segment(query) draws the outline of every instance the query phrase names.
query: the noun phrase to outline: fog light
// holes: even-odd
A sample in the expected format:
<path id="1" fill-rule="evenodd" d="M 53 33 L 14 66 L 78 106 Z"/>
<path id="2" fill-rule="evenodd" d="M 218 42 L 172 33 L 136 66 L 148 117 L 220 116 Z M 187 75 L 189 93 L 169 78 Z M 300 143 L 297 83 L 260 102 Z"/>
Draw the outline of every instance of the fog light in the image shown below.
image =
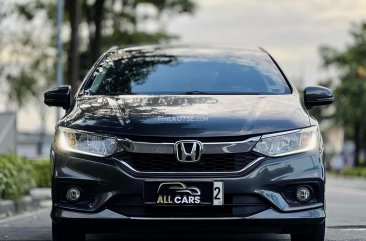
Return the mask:
<path id="1" fill-rule="evenodd" d="M 67 200 L 72 201 L 77 201 L 80 197 L 80 189 L 76 187 L 70 187 L 67 191 L 66 198 Z"/>
<path id="2" fill-rule="evenodd" d="M 311 191 L 310 187 L 306 186 L 301 186 L 297 188 L 296 192 L 296 196 L 297 200 L 301 202 L 305 202 L 311 199 Z"/>

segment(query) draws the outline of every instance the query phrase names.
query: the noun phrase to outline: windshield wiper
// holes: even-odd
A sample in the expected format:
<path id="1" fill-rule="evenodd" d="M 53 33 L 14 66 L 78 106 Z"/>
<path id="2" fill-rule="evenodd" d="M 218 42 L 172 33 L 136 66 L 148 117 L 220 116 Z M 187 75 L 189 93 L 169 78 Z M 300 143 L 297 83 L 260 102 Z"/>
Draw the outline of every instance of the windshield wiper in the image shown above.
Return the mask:
<path id="1" fill-rule="evenodd" d="M 266 94 L 268 93 L 256 92 L 213 92 L 195 91 L 188 91 L 181 94 L 190 95 L 261 95 Z"/>
<path id="2" fill-rule="evenodd" d="M 130 92 L 109 92 L 108 95 L 114 95 L 112 96 L 118 95 L 116 96 L 121 95 L 136 95 L 136 93 Z"/>
<path id="3" fill-rule="evenodd" d="M 124 95 L 136 95 L 136 93 L 130 92 L 109 92 L 101 95 L 109 95 L 113 96 Z M 87 90 L 84 90 L 83 94 L 86 95 L 97 95 L 99 94 L 94 92 L 90 89 L 85 89 Z"/>
<path id="4" fill-rule="evenodd" d="M 185 92 L 182 94 L 189 95 L 208 95 L 213 94 L 215 93 L 210 93 L 202 91 L 187 91 L 189 92 Z"/>

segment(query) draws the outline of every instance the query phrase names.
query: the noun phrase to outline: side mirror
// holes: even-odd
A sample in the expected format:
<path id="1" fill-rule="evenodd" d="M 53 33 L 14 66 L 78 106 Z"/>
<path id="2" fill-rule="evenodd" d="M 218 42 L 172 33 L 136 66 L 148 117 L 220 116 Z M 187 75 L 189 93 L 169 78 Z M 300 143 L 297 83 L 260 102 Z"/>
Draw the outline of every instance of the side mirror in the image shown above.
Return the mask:
<path id="1" fill-rule="evenodd" d="M 313 86 L 309 87 L 306 87 L 304 91 L 304 101 L 306 108 L 310 109 L 313 106 L 328 105 L 334 102 L 334 98 L 333 94 L 331 90 L 327 88 L 319 86 Z"/>
<path id="2" fill-rule="evenodd" d="M 65 85 L 63 86 L 57 87 L 51 90 L 47 91 L 44 95 L 44 103 L 49 106 L 63 107 L 64 109 L 68 109 L 70 106 L 71 101 L 70 100 L 71 86 L 67 85 Z"/>

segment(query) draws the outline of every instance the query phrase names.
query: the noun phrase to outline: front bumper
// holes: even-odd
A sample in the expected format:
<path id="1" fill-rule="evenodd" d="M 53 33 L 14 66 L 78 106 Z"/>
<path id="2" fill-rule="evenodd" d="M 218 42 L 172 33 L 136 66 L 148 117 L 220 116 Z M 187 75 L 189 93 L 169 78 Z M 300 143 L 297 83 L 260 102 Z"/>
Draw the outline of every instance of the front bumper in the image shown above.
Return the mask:
<path id="1" fill-rule="evenodd" d="M 281 233 L 302 232 L 311 231 L 312 226 L 320 224 L 325 221 L 325 212 L 323 208 L 318 208 L 310 210 L 287 213 L 281 213 L 273 209 L 269 209 L 248 217 L 204 218 L 154 218 L 128 217 L 117 213 L 107 209 L 97 213 L 83 213 L 54 208 L 52 212 L 53 221 L 59 223 L 70 225 L 77 225 L 87 231 L 93 232 L 108 231 L 113 231 L 135 233 L 160 233 L 163 227 L 165 233 L 173 233 L 182 232 L 184 226 L 184 231 L 193 230 L 210 233 L 229 233 L 233 234 L 238 233 Z"/>
<path id="2" fill-rule="evenodd" d="M 221 176 L 189 177 L 181 176 L 158 178 L 136 177 L 127 172 L 114 160 L 102 160 L 92 159 L 81 156 L 77 157 L 54 153 L 52 157 L 54 165 L 53 188 L 53 207 L 51 217 L 55 223 L 71 223 L 85 224 L 86 227 L 101 228 L 101 224 L 108 223 L 107 227 L 113 227 L 112 223 L 123 223 L 127 230 L 131 230 L 135 224 L 143 224 L 147 223 L 149 227 L 166 223 L 171 224 L 177 223 L 176 227 L 181 227 L 181 221 L 187 225 L 198 223 L 192 227 L 198 227 L 203 219 L 211 223 L 210 228 L 225 222 L 232 223 L 231 227 L 249 231 L 286 232 L 299 228 L 303 229 L 305 224 L 320 224 L 325 220 L 324 201 L 324 169 L 321 157 L 318 153 L 308 153 L 273 159 L 264 159 L 251 171 L 240 177 L 229 174 L 225 177 Z M 179 212 L 162 214 L 148 211 L 143 202 L 143 194 L 144 182 L 148 180 L 170 181 L 177 180 L 184 182 L 190 180 L 220 181 L 224 183 L 225 196 L 224 205 L 217 214 L 213 211 L 183 215 Z M 314 199 L 308 203 L 300 204 L 290 198 L 291 188 L 304 184 L 314 186 Z M 71 186 L 80 186 L 84 192 L 84 198 L 77 203 L 69 203 L 64 200 L 65 190 Z M 235 203 L 234 200 L 245 200 L 247 196 L 258 203 L 239 203 Z M 116 209 L 116 205 L 122 203 L 124 208 Z"/>

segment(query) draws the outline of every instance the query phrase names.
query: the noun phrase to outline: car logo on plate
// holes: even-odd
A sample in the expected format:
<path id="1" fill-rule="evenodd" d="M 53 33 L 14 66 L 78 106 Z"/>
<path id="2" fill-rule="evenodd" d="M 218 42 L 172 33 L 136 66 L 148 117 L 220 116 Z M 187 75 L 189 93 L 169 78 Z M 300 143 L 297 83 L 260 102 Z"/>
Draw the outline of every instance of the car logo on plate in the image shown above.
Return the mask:
<path id="1" fill-rule="evenodd" d="M 196 162 L 200 160 L 203 148 L 202 143 L 199 141 L 177 141 L 174 146 L 174 150 L 176 155 L 177 160 L 181 162 Z"/>
<path id="2" fill-rule="evenodd" d="M 188 186 L 185 184 L 181 182 L 166 182 L 160 184 L 157 191 L 158 196 L 156 202 L 156 204 L 163 204 L 168 205 L 172 204 L 179 205 L 200 204 L 201 202 L 201 191 L 198 187 L 192 186 Z"/>
<path id="3" fill-rule="evenodd" d="M 190 187 L 186 186 L 184 183 L 178 182 L 169 182 L 167 183 L 162 183 L 160 184 L 157 192 L 159 193 L 165 186 L 169 186 L 168 187 L 169 190 L 173 190 L 178 193 L 186 193 L 194 196 L 202 194 L 201 193 L 200 188 L 191 186 Z"/>

